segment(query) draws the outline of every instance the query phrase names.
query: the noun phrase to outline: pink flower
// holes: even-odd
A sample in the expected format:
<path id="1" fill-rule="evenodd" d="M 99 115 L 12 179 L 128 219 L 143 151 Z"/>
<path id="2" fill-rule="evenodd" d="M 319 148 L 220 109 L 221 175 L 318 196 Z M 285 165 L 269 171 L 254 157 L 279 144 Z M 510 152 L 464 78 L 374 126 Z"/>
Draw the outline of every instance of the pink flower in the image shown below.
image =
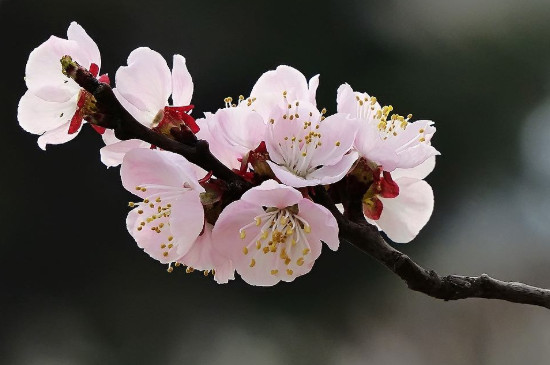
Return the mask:
<path id="1" fill-rule="evenodd" d="M 348 84 L 344 84 L 339 87 L 337 99 L 339 113 L 346 113 L 356 120 L 359 128 L 355 142 L 355 147 L 361 156 L 382 166 L 384 171 L 392 171 L 397 168 L 414 168 L 432 156 L 439 155 L 438 151 L 431 145 L 430 141 L 436 130 L 432 121 L 424 120 L 409 122 L 412 115 L 408 115 L 406 118 L 396 114 L 389 116 L 393 109 L 392 105 L 381 107 L 376 98 L 364 93 L 354 92 Z"/>
<path id="2" fill-rule="evenodd" d="M 201 129 L 197 134 L 197 137 L 208 141 L 211 153 L 229 168 L 240 170 L 242 161 L 250 151 L 256 149 L 265 138 L 266 125 L 260 114 L 248 108 L 241 108 L 230 107 L 221 109 L 214 113 L 205 113 L 205 118 L 198 119 L 197 122 Z"/>
<path id="3" fill-rule="evenodd" d="M 233 276 L 231 263 L 212 249 L 211 226 L 205 223 L 203 207 L 200 196 L 204 190 L 199 183 L 194 166 L 184 158 L 171 152 L 146 149 L 134 149 L 125 154 L 121 168 L 122 185 L 129 191 L 144 199 L 142 202 L 129 204 L 135 208 L 129 212 L 126 222 L 128 230 L 141 248 L 153 258 L 165 264 L 181 263 L 200 270 L 217 270 L 215 279 L 219 282 L 226 282 Z"/>
<path id="4" fill-rule="evenodd" d="M 278 179 L 285 184 L 295 187 L 301 187 L 335 183 L 345 176 L 357 158 L 357 152 L 350 152 L 354 141 L 358 126 L 354 120 L 349 119 L 346 114 L 339 113 L 325 118 L 314 105 L 307 101 L 294 101 L 290 102 L 282 95 L 278 96 L 285 99 L 286 103 L 283 109 L 279 108 L 273 110 L 268 125 L 268 130 L 266 136 L 266 145 L 271 161 L 267 162 Z"/>
<path id="5" fill-rule="evenodd" d="M 38 139 L 39 148 L 45 149 L 47 144 L 60 144 L 71 140 L 76 137 L 81 128 L 82 122 L 88 108 L 93 105 L 93 97 L 72 80 L 62 73 L 61 60 L 62 56 L 69 55 L 75 61 L 87 69 L 96 77 L 99 73 L 101 62 L 100 54 L 97 46 L 78 23 L 72 22 L 67 31 L 67 40 L 53 36 L 32 51 L 27 62 L 25 79 L 28 90 L 20 100 L 18 108 L 18 119 L 22 128 L 31 133 L 41 135 Z M 108 83 L 108 77 L 104 74 L 98 80 Z"/>
<path id="6" fill-rule="evenodd" d="M 247 283 L 260 286 L 271 286 L 282 280 L 289 282 L 309 272 L 321 252 L 322 240 L 333 250 L 337 250 L 339 245 L 337 224 L 335 219 L 327 209 L 303 197 L 301 193 L 295 189 L 278 183 L 273 180 L 269 180 L 246 192 L 241 199 L 228 205 L 222 212 L 217 221 L 213 231 L 214 245 L 224 256 L 230 258 L 235 269 Z"/>
<path id="7" fill-rule="evenodd" d="M 128 58 L 128 66 L 123 66 L 118 69 L 115 77 L 116 85 L 114 92 L 117 98 L 125 109 L 138 121 L 149 128 L 154 128 L 173 123 L 177 124 L 184 123 L 195 133 L 199 130 L 194 120 L 188 113 L 193 108 L 189 104 L 191 100 L 194 86 L 191 76 L 187 70 L 185 58 L 180 55 L 174 55 L 172 72 L 169 68 L 164 58 L 158 53 L 146 47 L 141 47 L 131 52 Z M 101 149 L 101 161 L 108 166 L 116 166 L 120 164 L 126 152 L 134 148 L 149 148 L 150 144 L 137 140 L 119 141 L 114 135 L 113 131 L 109 130 L 104 134 L 104 142 L 108 145 Z M 168 104 L 169 96 L 172 95 L 173 107 Z"/>

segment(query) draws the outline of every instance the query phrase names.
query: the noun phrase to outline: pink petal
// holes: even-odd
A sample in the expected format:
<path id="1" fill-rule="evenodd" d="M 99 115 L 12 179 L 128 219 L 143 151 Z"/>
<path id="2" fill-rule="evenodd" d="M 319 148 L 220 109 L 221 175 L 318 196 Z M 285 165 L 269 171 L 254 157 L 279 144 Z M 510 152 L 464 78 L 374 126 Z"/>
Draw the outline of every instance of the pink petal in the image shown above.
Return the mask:
<path id="1" fill-rule="evenodd" d="M 65 102 L 54 102 L 46 101 L 36 96 L 32 92 L 27 91 L 20 100 L 18 107 L 18 120 L 22 128 L 28 132 L 35 134 L 41 134 L 47 131 L 55 129 L 71 121 L 72 116 L 76 113 L 77 105 L 76 100 L 78 93 L 72 98 Z"/>
<path id="2" fill-rule="evenodd" d="M 68 39 L 71 40 L 76 41 L 81 49 L 86 55 L 90 63 L 95 63 L 100 69 L 101 65 L 101 59 L 99 50 L 96 44 L 92 39 L 79 24 L 75 22 L 71 22 L 67 32 Z M 89 70 L 90 64 L 80 64 Z"/>
<path id="3" fill-rule="evenodd" d="M 436 161 L 436 157 L 432 156 L 418 166 L 408 169 L 404 169 L 398 168 L 391 172 L 393 178 L 397 179 L 401 177 L 406 177 L 420 179 L 424 179 L 434 170 Z"/>
<path id="4" fill-rule="evenodd" d="M 184 255 L 188 252 L 203 229 L 204 223 L 204 210 L 200 200 L 199 192 L 194 190 L 190 190 L 180 195 L 172 202 L 171 213 L 169 220 L 170 224 L 170 228 L 174 236 L 175 240 L 174 244 L 177 249 L 177 253 L 180 257 Z"/>
<path id="5" fill-rule="evenodd" d="M 318 239 L 326 243 L 331 250 L 336 251 L 339 246 L 339 239 L 338 235 L 339 231 L 338 225 L 335 218 L 326 208 L 307 199 L 302 199 L 298 205 L 299 211 L 299 216 L 303 217 L 311 226 L 311 234 L 315 236 Z"/>
<path id="6" fill-rule="evenodd" d="M 51 144 L 62 144 L 67 142 L 73 139 L 77 136 L 80 129 L 75 133 L 71 134 L 68 133 L 70 121 L 54 129 L 50 130 L 46 132 L 38 138 L 38 144 L 40 148 L 44 150 L 46 149 L 46 145 Z"/>
<path id="7" fill-rule="evenodd" d="M 112 167 L 117 166 L 121 164 L 127 152 L 136 148 L 149 148 L 151 144 L 135 139 L 130 140 L 126 140 L 113 143 L 106 146 L 100 149 L 101 161 L 108 167 Z"/>
<path id="8" fill-rule="evenodd" d="M 400 188 L 400 194 L 395 198 L 390 199 L 380 198 L 384 207 L 380 219 L 376 221 L 377 225 L 387 234 L 389 238 L 395 242 L 402 243 L 406 243 L 411 241 L 427 223 L 433 211 L 434 201 L 433 192 L 429 184 L 422 180 L 412 178 L 402 177 L 395 180 Z"/>
<path id="9" fill-rule="evenodd" d="M 75 81 L 63 75 L 60 61 L 63 56 L 68 55 L 84 66 L 89 63 L 88 57 L 83 56 L 77 42 L 63 39 L 53 36 L 51 36 L 48 40 L 32 51 L 27 62 L 25 73 L 25 78 L 27 86 L 35 95 L 47 101 L 64 102 L 72 98 L 79 92 L 80 88 Z"/>
<path id="10" fill-rule="evenodd" d="M 155 115 L 167 105 L 168 98 L 172 91 L 172 85 L 171 74 L 167 64 L 163 57 L 158 53 L 146 47 L 140 47 L 131 52 L 128 58 L 128 66 L 122 66 L 117 71 L 115 77 L 118 93 L 115 94 L 122 104 L 125 100 L 126 101 L 142 112 L 147 112 L 151 115 Z M 140 117 L 140 122 L 145 125 L 149 125 L 154 120 L 144 121 L 142 115 L 136 115 L 132 114 L 135 110 L 128 110 L 136 119 Z M 122 100 L 118 97 L 122 95 Z"/>
<path id="11" fill-rule="evenodd" d="M 321 140 L 322 144 L 316 148 L 310 164 L 313 166 L 326 165 L 333 165 L 340 161 L 345 154 L 352 148 L 358 128 L 358 125 L 356 121 L 348 118 L 347 114 L 338 113 L 328 117 L 321 122 L 318 131 L 321 135 Z"/>
<path id="12" fill-rule="evenodd" d="M 188 106 L 191 102 L 194 86 L 191 76 L 186 66 L 186 61 L 184 57 L 180 55 L 174 55 L 173 59 L 172 82 L 172 98 L 174 106 Z"/>
<path id="13" fill-rule="evenodd" d="M 181 156 L 167 151 L 162 151 L 147 149 L 137 148 L 126 153 L 121 168 L 121 175 L 123 186 L 129 191 L 143 198 L 153 194 L 157 194 L 166 190 L 181 189 L 187 184 L 196 191 L 203 192 L 204 190 L 198 183 L 197 178 L 194 174 L 194 170 L 190 162 Z M 144 192 L 135 188 L 146 184 L 149 185 L 158 185 L 158 187 L 148 189 Z"/>
<path id="14" fill-rule="evenodd" d="M 311 78 L 308 83 L 309 95 L 308 101 L 314 105 L 316 105 L 316 92 L 319 85 L 319 74 Z"/>
<path id="15" fill-rule="evenodd" d="M 275 175 L 282 183 L 295 188 L 299 188 L 318 185 L 320 184 L 320 178 L 310 177 L 311 174 L 304 178 L 305 177 L 298 176 L 292 172 L 288 170 L 287 166 L 282 166 L 278 165 L 271 161 L 266 161 L 272 170 Z"/>
<path id="16" fill-rule="evenodd" d="M 297 190 L 285 185 L 277 183 L 275 180 L 267 180 L 260 185 L 244 193 L 241 199 L 255 205 L 267 207 L 274 207 L 282 209 L 298 203 L 302 199 L 302 194 Z"/>
<path id="17" fill-rule="evenodd" d="M 340 180 L 348 173 L 358 157 L 357 152 L 353 151 L 341 157 L 343 158 L 336 164 L 329 166 L 324 166 L 318 169 L 307 175 L 306 179 L 319 182 L 315 185 L 321 184 L 325 185 L 334 183 Z"/>

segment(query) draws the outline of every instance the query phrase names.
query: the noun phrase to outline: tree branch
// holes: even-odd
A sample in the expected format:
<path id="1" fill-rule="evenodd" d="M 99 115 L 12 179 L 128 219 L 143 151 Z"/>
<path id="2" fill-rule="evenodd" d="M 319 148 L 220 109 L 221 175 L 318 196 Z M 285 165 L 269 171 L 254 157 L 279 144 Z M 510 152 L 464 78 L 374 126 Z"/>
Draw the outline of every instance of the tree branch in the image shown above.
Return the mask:
<path id="1" fill-rule="evenodd" d="M 423 268 L 406 255 L 390 246 L 381 236 L 376 227 L 369 224 L 364 220 L 360 222 L 354 222 L 344 217 L 336 207 L 324 187 L 316 187 L 314 200 L 329 209 L 337 220 L 340 231 L 340 238 L 349 242 L 364 252 L 370 255 L 380 262 L 404 281 L 410 289 L 417 291 L 438 299 L 442 299 L 446 301 L 470 298 L 500 299 L 511 302 L 541 306 L 550 309 L 550 290 L 531 286 L 516 282 L 505 282 L 492 278 L 485 274 L 478 276 L 466 276 L 454 275 L 440 276 L 434 271 Z"/>
<path id="2" fill-rule="evenodd" d="M 347 207 L 347 218 L 342 215 L 323 186 L 316 186 L 312 196 L 315 201 L 329 209 L 338 222 L 340 238 L 349 242 L 364 252 L 372 256 L 405 281 L 410 289 L 445 301 L 472 298 L 498 299 L 518 303 L 536 305 L 550 309 L 550 290 L 539 288 L 516 282 L 505 282 L 492 278 L 485 274 L 477 277 L 453 275 L 441 276 L 434 271 L 425 269 L 416 263 L 411 258 L 390 246 L 382 237 L 376 228 L 366 222 L 361 212 L 360 199 L 351 199 L 349 195 L 344 202 Z M 66 55 L 62 60 L 63 71 L 67 76 L 72 78 L 83 88 L 95 97 L 97 110 L 91 117 L 94 124 L 114 130 L 117 137 L 122 140 L 139 139 L 161 148 L 178 154 L 199 166 L 213 173 L 216 177 L 226 182 L 228 189 L 229 201 L 237 200 L 247 190 L 253 186 L 220 162 L 209 150 L 208 141 L 196 140 L 189 144 L 176 141 L 141 124 L 124 109 L 115 96 L 110 86 L 100 82 L 88 71 L 80 66 Z M 339 187 L 349 193 L 350 186 Z M 344 194 L 336 192 L 342 200 Z"/>

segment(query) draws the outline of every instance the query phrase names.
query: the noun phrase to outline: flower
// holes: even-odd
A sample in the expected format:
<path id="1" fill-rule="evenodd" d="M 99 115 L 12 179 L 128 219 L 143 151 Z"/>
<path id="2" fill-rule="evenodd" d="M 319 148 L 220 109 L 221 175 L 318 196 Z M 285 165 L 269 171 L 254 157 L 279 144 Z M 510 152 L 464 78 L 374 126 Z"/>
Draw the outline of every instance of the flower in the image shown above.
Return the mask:
<path id="1" fill-rule="evenodd" d="M 409 122 L 413 115 L 405 117 L 396 114 L 390 115 L 393 110 L 392 106 L 381 107 L 376 98 L 364 93 L 355 92 L 348 84 L 342 84 L 338 90 L 337 102 L 339 112 L 349 114 L 357 123 L 359 127 L 354 145 L 360 156 L 359 161 L 353 173 L 357 176 L 370 183 L 363 196 L 363 211 L 367 220 L 385 232 L 392 241 L 403 243 L 411 241 L 427 223 L 433 211 L 434 197 L 430 185 L 422 180 L 435 168 L 435 156 L 440 154 L 431 144 L 431 139 L 436 130 L 432 121 L 424 120 Z"/>
<path id="2" fill-rule="evenodd" d="M 326 243 L 330 249 L 337 250 L 339 245 L 337 224 L 335 219 L 327 209 L 303 197 L 301 193 L 295 189 L 278 183 L 272 179 L 246 192 L 241 199 L 230 204 L 222 211 L 213 229 L 214 247 L 231 261 L 236 270 L 247 283 L 260 286 L 271 286 L 282 280 L 289 282 L 309 272 L 321 252 L 322 241 Z"/>
<path id="3" fill-rule="evenodd" d="M 41 135 L 38 139 L 39 148 L 45 149 L 47 144 L 60 144 L 71 140 L 76 137 L 81 128 L 83 118 L 93 109 L 95 101 L 92 95 L 83 89 L 73 80 L 67 77 L 62 73 L 61 58 L 66 55 L 71 56 L 74 60 L 87 69 L 97 78 L 101 64 L 100 54 L 96 44 L 79 24 L 72 22 L 67 31 L 67 40 L 53 36 L 32 51 L 27 62 L 25 73 L 25 79 L 28 89 L 20 100 L 18 108 L 18 119 L 22 128 L 31 133 Z M 107 75 L 101 75 L 99 81 L 109 83 Z"/>
<path id="4" fill-rule="evenodd" d="M 345 176 L 357 158 L 357 153 L 353 151 L 349 153 L 354 141 L 358 126 L 356 122 L 343 113 L 337 113 L 326 118 L 322 115 L 325 111 L 319 112 L 313 104 L 307 101 L 299 100 L 289 102 L 282 93 L 279 97 L 284 98 L 286 102 L 283 109 L 279 108 L 273 110 L 269 122 L 266 137 L 266 145 L 271 161 L 267 162 L 278 179 L 285 184 L 295 187 L 304 187 L 337 182 Z"/>
<path id="5" fill-rule="evenodd" d="M 187 69 L 185 57 L 178 55 L 173 55 L 173 70 L 170 70 L 164 58 L 158 53 L 146 47 L 140 47 L 131 52 L 127 61 L 129 66 L 123 66 L 118 69 L 115 76 L 116 86 L 113 90 L 117 98 L 124 108 L 140 123 L 150 128 L 161 128 L 165 125 L 175 126 L 184 123 L 196 134 L 198 128 L 194 120 L 188 113 L 194 107 L 190 103 L 194 87 L 192 79 Z M 116 166 L 120 164 L 126 152 L 134 148 L 149 148 L 150 144 L 137 140 L 119 141 L 114 135 L 113 131 L 108 130 L 104 135 L 106 146 L 101 149 L 101 161 L 108 166 Z M 173 107 L 168 104 L 169 96 L 172 95 Z"/>
<path id="6" fill-rule="evenodd" d="M 424 120 L 409 122 L 413 115 L 405 117 L 395 114 L 390 117 L 393 107 L 389 106 L 381 107 L 376 98 L 365 93 L 355 92 L 348 84 L 344 84 L 339 87 L 337 97 L 337 109 L 339 113 L 346 113 L 356 120 L 359 128 L 355 142 L 355 147 L 361 156 L 382 166 L 384 171 L 392 171 L 397 168 L 413 168 L 422 163 L 430 157 L 441 154 L 431 145 L 431 139 L 436 130 L 432 121 Z"/>
<path id="7" fill-rule="evenodd" d="M 215 113 L 205 113 L 205 118 L 197 119 L 197 124 L 201 127 L 200 131 L 196 134 L 198 138 L 208 140 L 211 153 L 227 166 L 233 169 L 240 170 L 242 162 L 250 151 L 255 150 L 265 138 L 266 125 L 260 114 L 248 108 L 243 108 L 229 107 L 220 109 Z"/>
<path id="8" fill-rule="evenodd" d="M 181 156 L 170 152 L 147 149 L 134 149 L 125 154 L 121 168 L 122 185 L 129 191 L 144 199 L 141 203 L 129 203 L 134 209 L 129 212 L 126 222 L 128 230 L 141 248 L 153 258 L 165 264 L 182 263 L 203 270 L 212 270 L 221 269 L 217 281 L 226 282 L 231 277 L 230 265 L 219 254 L 211 249 L 211 226 L 205 226 L 204 211 L 200 196 L 205 189 L 199 184 L 194 166 Z"/>

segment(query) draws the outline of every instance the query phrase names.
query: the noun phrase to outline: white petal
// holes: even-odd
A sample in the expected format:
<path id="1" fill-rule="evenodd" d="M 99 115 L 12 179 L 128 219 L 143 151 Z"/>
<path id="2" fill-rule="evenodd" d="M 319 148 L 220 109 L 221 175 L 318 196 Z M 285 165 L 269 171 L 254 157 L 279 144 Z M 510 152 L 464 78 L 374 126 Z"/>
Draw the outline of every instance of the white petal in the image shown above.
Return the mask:
<path id="1" fill-rule="evenodd" d="M 286 166 L 280 166 L 276 164 L 271 161 L 267 161 L 272 170 L 275 175 L 282 183 L 293 187 L 298 188 L 309 186 L 314 186 L 320 184 L 319 178 L 312 177 L 310 173 L 307 177 L 296 176 L 293 172 L 289 171 Z M 326 175 L 322 175 L 323 178 Z"/>
<path id="2" fill-rule="evenodd" d="M 158 53 L 146 47 L 141 47 L 131 52 L 128 58 L 128 66 L 123 66 L 118 69 L 115 76 L 118 93 L 125 99 L 139 110 L 148 112 L 154 116 L 167 105 L 168 98 L 172 91 L 172 85 L 171 74 L 167 64 L 163 57 Z M 128 110 L 131 114 L 133 110 Z"/>
<path id="3" fill-rule="evenodd" d="M 315 180 L 320 182 L 317 184 L 331 184 L 336 182 L 340 180 L 348 173 L 358 157 L 357 152 L 353 151 L 343 156 L 343 157 L 337 164 L 328 166 L 324 166 L 318 169 L 307 175 L 307 179 Z"/>
<path id="4" fill-rule="evenodd" d="M 422 180 L 411 178 L 402 177 L 395 180 L 400 189 L 399 195 L 395 198 L 390 199 L 380 198 L 384 206 L 382 212 L 380 219 L 376 221 L 377 225 L 387 234 L 389 238 L 395 242 L 402 243 L 406 243 L 411 241 L 427 223 L 433 211 L 434 201 L 433 192 L 429 184 Z"/>
<path id="5" fill-rule="evenodd" d="M 128 100 L 121 94 L 117 88 L 114 88 L 113 91 L 117 99 L 126 110 L 139 122 L 145 126 L 149 128 L 153 127 L 152 123 L 159 111 L 153 111 L 149 110 L 142 105 L 144 109 L 139 109 L 136 105 Z M 137 104 L 141 103 L 138 101 L 133 101 Z"/>
<path id="6" fill-rule="evenodd" d="M 112 167 L 117 166 L 121 164 L 126 153 L 133 149 L 138 148 L 149 148 L 151 144 L 135 139 L 130 140 L 126 140 L 113 143 L 106 146 L 100 149 L 101 161 L 108 167 Z"/>
<path id="7" fill-rule="evenodd" d="M 71 120 L 77 109 L 77 94 L 72 98 L 64 102 L 54 102 L 46 101 L 36 96 L 32 92 L 27 91 L 20 100 L 18 107 L 18 120 L 22 128 L 28 132 L 35 134 L 41 134 L 47 131 L 55 129 L 71 121 Z"/>
<path id="8" fill-rule="evenodd" d="M 394 180 L 401 177 L 406 177 L 419 179 L 423 179 L 429 175 L 433 170 L 435 168 L 436 158 L 434 155 L 425 161 L 421 164 L 415 167 L 408 169 L 404 169 L 398 168 L 391 172 L 392 177 Z"/>
<path id="9" fill-rule="evenodd" d="M 319 74 L 312 77 L 309 81 L 308 85 L 309 93 L 309 102 L 310 102 L 314 105 L 316 105 L 316 92 L 319 85 Z"/>
<path id="10" fill-rule="evenodd" d="M 187 68 L 185 58 L 180 55 L 174 55 L 173 59 L 172 82 L 172 98 L 174 106 L 188 106 L 191 102 L 194 86 L 191 76 Z"/>
<path id="11" fill-rule="evenodd" d="M 297 190 L 285 185 L 277 183 L 275 180 L 267 180 L 260 185 L 244 193 L 241 199 L 250 203 L 266 207 L 274 207 L 282 209 L 298 203 L 302 199 L 302 194 Z"/>
<path id="12" fill-rule="evenodd" d="M 122 185 L 129 191 L 143 198 L 169 190 L 179 189 L 183 190 L 184 184 L 188 184 L 193 189 L 200 192 L 205 191 L 198 183 L 194 170 L 190 162 L 181 156 L 171 152 L 137 148 L 126 153 L 121 168 Z M 146 193 L 135 188 L 142 185 L 157 185 L 158 187 L 146 189 Z"/>
<path id="13" fill-rule="evenodd" d="M 315 149 L 310 165 L 312 166 L 329 165 L 333 165 L 340 161 L 342 158 L 352 147 L 356 136 L 358 125 L 356 121 L 348 118 L 346 114 L 339 113 L 330 116 L 321 122 L 318 131 L 322 135 L 321 140 L 322 144 Z"/>
<path id="14" fill-rule="evenodd" d="M 75 22 L 71 22 L 67 32 L 68 39 L 76 41 L 83 52 L 85 52 L 89 61 L 95 63 L 100 69 L 101 65 L 101 59 L 99 50 L 96 44 L 92 39 L 79 24 Z M 89 68 L 90 65 L 83 65 L 84 67 Z"/>
<path id="15" fill-rule="evenodd" d="M 80 88 L 75 81 L 63 75 L 60 61 L 63 56 L 68 55 L 84 66 L 88 63 L 87 57 L 83 56 L 77 42 L 63 39 L 53 36 L 51 36 L 48 40 L 32 51 L 27 62 L 25 73 L 25 80 L 28 88 L 37 96 L 48 101 L 64 102 L 72 98 L 79 92 Z"/>
<path id="16" fill-rule="evenodd" d="M 202 230 L 204 225 L 204 210 L 200 200 L 199 191 L 189 190 L 177 198 L 172 204 L 170 219 L 170 228 L 174 236 L 175 246 L 179 256 L 183 256 L 189 251 Z"/>
<path id="17" fill-rule="evenodd" d="M 299 209 L 299 216 L 303 217 L 311 226 L 311 234 L 313 234 L 320 240 L 326 243 L 331 250 L 336 251 L 339 246 L 339 240 L 338 236 L 339 230 L 336 220 L 332 214 L 326 208 L 307 199 L 302 199 L 298 205 Z"/>
<path id="18" fill-rule="evenodd" d="M 45 150 L 47 144 L 61 144 L 69 141 L 75 138 L 81 130 L 82 124 L 80 128 L 76 133 L 70 134 L 68 133 L 70 122 L 68 122 L 52 130 L 46 132 L 38 138 L 38 144 L 41 149 Z"/>

